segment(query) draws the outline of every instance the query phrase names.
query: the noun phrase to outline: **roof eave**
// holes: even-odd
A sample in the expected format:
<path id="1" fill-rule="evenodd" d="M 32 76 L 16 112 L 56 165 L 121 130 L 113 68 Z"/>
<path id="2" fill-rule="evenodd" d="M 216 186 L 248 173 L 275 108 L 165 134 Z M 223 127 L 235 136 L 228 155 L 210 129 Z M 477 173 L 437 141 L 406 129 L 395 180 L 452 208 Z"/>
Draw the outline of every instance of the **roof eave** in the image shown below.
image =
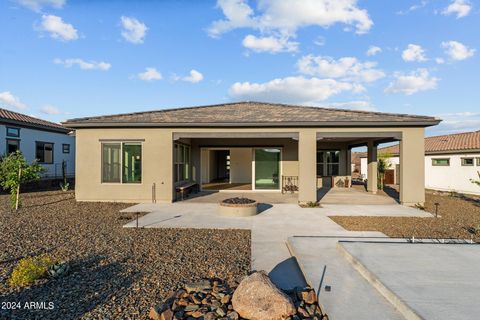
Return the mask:
<path id="1" fill-rule="evenodd" d="M 99 128 L 112 127 L 121 128 L 152 127 L 179 128 L 200 128 L 204 127 L 209 128 L 215 127 L 220 128 L 246 128 L 250 127 L 254 128 L 259 127 L 373 127 L 427 127 L 436 125 L 442 120 L 433 119 L 431 120 L 409 121 L 364 121 L 360 122 L 344 121 L 312 122 L 268 122 L 232 123 L 221 123 L 217 122 L 205 123 L 162 123 L 140 122 L 65 122 L 61 124 L 73 129 L 88 128 Z"/>

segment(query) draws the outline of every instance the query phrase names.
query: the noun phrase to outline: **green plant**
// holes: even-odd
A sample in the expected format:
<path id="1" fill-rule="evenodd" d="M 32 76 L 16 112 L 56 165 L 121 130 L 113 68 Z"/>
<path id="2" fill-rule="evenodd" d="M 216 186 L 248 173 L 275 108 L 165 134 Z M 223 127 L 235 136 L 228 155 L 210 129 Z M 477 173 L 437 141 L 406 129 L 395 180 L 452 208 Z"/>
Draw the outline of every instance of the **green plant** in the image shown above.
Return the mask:
<path id="1" fill-rule="evenodd" d="M 64 159 L 62 162 L 62 176 L 63 180 L 64 181 L 60 182 L 60 186 L 61 190 L 65 192 L 69 190 L 69 184 L 67 180 L 66 169 L 66 162 Z"/>
<path id="2" fill-rule="evenodd" d="M 391 157 L 389 153 L 384 153 L 379 155 L 377 163 L 378 179 L 377 183 L 378 187 L 378 189 L 383 189 L 384 185 L 385 172 L 391 165 L 389 158 Z"/>
<path id="3" fill-rule="evenodd" d="M 306 206 L 310 208 L 316 208 L 320 206 L 318 202 L 310 201 L 306 203 Z"/>
<path id="4" fill-rule="evenodd" d="M 9 190 L 10 194 L 10 202 L 12 209 L 18 210 L 20 203 L 19 198 L 21 185 L 33 181 L 40 180 L 40 173 L 45 170 L 35 161 L 30 164 L 28 164 L 24 156 L 19 150 L 0 159 L 0 184 L 5 190 Z"/>
<path id="5" fill-rule="evenodd" d="M 26 286 L 43 277 L 47 275 L 49 268 L 54 265 L 54 260 L 50 256 L 45 254 L 46 255 L 42 255 L 34 257 L 28 257 L 21 259 L 15 267 L 10 277 L 8 282 L 10 286 L 15 287 L 22 287 Z"/>
<path id="6" fill-rule="evenodd" d="M 479 186 L 480 186 L 480 171 L 477 171 L 478 177 L 479 175 L 479 180 L 470 179 L 471 182 Z"/>

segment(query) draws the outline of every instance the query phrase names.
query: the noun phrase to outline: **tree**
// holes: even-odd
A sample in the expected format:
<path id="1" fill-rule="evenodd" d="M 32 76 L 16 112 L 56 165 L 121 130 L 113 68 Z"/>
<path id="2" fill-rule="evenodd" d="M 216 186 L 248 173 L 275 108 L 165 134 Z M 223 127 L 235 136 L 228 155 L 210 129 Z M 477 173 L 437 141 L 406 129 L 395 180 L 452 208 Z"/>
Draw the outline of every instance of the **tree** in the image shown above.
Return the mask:
<path id="1" fill-rule="evenodd" d="M 40 179 L 40 173 L 45 170 L 35 161 L 30 164 L 29 165 L 20 150 L 5 156 L 0 161 L 0 186 L 6 190 L 9 190 L 10 194 L 10 201 L 12 209 L 18 210 L 20 203 L 19 198 L 21 185 L 30 182 L 35 181 Z"/>
<path id="2" fill-rule="evenodd" d="M 378 176 L 378 187 L 379 189 L 383 189 L 384 185 L 385 172 L 391 165 L 390 160 L 389 162 L 390 154 L 387 153 L 383 153 L 378 156 L 377 164 Z"/>

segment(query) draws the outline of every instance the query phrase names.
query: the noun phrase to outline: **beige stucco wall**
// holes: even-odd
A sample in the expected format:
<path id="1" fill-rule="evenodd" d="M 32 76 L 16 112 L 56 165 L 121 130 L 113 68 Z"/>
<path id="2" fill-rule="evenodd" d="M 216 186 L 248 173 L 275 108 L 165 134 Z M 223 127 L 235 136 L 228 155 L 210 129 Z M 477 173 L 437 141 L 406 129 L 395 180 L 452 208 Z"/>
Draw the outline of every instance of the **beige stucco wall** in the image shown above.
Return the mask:
<path id="1" fill-rule="evenodd" d="M 283 148 L 283 160 L 282 165 L 283 175 L 298 175 L 300 180 L 299 201 L 316 201 L 316 151 L 317 145 L 316 132 L 403 132 L 403 138 L 401 148 L 403 156 L 401 179 L 402 191 L 402 201 L 408 204 L 423 202 L 423 175 L 424 171 L 423 150 L 423 128 L 388 128 L 376 127 L 372 128 L 214 128 L 133 128 L 117 129 L 113 128 L 91 129 L 81 129 L 76 131 L 76 196 L 79 201 L 106 201 L 151 202 L 152 184 L 156 184 L 156 200 L 170 202 L 174 199 L 172 161 L 173 132 L 218 133 L 219 138 L 223 132 L 243 132 L 256 133 L 279 132 L 292 132 L 299 133 L 299 140 L 275 138 L 244 139 L 189 139 L 192 146 L 192 166 L 196 168 L 195 180 L 200 181 L 200 151 L 200 146 L 279 146 Z M 143 180 L 141 184 L 101 184 L 101 139 L 136 139 L 143 140 L 142 145 L 143 158 L 142 176 Z M 343 149 L 341 157 L 346 159 L 348 150 Z M 348 169 L 344 168 L 339 172 L 346 173 Z"/>
<path id="2" fill-rule="evenodd" d="M 230 151 L 230 183 L 251 183 L 252 175 L 252 148 L 231 148 Z"/>

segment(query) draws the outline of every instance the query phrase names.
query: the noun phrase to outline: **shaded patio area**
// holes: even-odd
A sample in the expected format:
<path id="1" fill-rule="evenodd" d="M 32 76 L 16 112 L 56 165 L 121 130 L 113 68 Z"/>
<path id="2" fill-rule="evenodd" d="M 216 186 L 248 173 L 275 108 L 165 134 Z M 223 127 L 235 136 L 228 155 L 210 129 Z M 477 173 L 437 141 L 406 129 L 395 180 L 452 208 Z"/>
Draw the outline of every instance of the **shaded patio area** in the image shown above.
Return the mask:
<path id="1" fill-rule="evenodd" d="M 204 191 L 194 194 L 189 195 L 189 197 L 182 202 L 193 203 L 217 203 L 223 200 L 228 198 L 241 197 L 246 197 L 255 200 L 260 203 L 277 204 L 298 204 L 298 194 L 294 193 L 287 193 L 283 194 L 278 192 L 253 192 L 248 190 L 244 192 L 239 191 L 235 192 L 230 191 L 226 192 Z"/>
<path id="2" fill-rule="evenodd" d="M 361 205 L 382 205 L 397 204 L 398 202 L 392 197 L 386 194 L 380 193 L 382 191 L 378 191 L 378 194 L 373 194 L 368 192 L 361 186 L 355 186 L 351 188 L 319 188 L 317 192 L 317 197 L 320 204 L 338 204 Z"/>

